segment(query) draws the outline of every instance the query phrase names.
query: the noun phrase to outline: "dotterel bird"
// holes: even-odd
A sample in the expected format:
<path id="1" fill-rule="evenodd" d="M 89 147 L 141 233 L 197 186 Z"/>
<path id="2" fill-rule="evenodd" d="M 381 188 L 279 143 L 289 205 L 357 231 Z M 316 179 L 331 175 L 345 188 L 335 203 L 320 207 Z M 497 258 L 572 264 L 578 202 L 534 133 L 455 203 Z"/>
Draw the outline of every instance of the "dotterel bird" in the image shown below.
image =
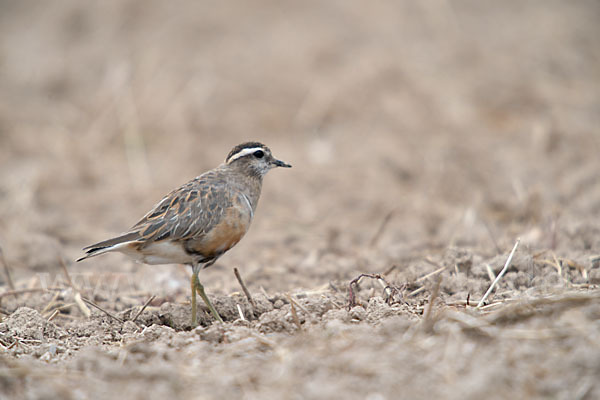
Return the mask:
<path id="1" fill-rule="evenodd" d="M 191 287 L 192 295 L 192 327 L 197 325 L 196 292 L 200 295 L 215 318 L 222 323 L 222 319 L 206 295 L 203 287 L 198 278 L 199 270 L 213 265 L 218 258 L 238 243 L 248 230 L 253 219 L 261 191 L 263 177 L 271 168 L 292 166 L 273 157 L 269 148 L 258 142 L 247 142 L 234 147 L 228 155 L 224 163 L 216 168 L 204 173 L 166 195 L 159 203 L 128 231 L 120 236 L 103 241 L 84 248 L 86 255 L 77 261 L 109 252 L 118 251 L 146 264 L 160 264 L 179 263 L 192 265 Z"/>

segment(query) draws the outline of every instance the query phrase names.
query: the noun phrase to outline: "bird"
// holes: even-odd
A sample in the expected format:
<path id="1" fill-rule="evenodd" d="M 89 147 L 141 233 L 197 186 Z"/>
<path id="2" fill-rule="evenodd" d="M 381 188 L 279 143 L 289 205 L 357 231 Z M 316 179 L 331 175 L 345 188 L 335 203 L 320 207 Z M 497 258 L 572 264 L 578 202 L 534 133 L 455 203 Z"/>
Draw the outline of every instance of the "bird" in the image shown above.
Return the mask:
<path id="1" fill-rule="evenodd" d="M 177 263 L 191 265 L 192 273 L 190 280 L 192 311 L 192 327 L 197 326 L 196 292 L 198 293 L 215 319 L 222 324 L 223 320 L 208 298 L 198 277 L 199 270 L 212 266 L 225 253 L 237 244 L 247 232 L 253 219 L 261 192 L 263 179 L 267 172 L 276 167 L 291 168 L 291 165 L 275 158 L 268 147 L 259 142 L 253 141 L 237 145 L 230 151 L 223 164 L 198 176 L 169 193 L 124 234 L 82 248 L 85 253 L 77 262 L 109 252 L 121 252 L 139 262 L 152 265 Z"/>

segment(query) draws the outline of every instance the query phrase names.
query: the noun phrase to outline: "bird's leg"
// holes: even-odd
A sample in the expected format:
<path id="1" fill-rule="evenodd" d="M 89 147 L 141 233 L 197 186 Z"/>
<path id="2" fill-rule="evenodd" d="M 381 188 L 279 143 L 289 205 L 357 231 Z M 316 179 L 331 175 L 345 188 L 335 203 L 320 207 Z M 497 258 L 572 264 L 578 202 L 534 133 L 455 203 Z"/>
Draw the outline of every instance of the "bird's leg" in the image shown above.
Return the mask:
<path id="1" fill-rule="evenodd" d="M 197 327 L 197 311 L 196 292 L 198 293 L 205 303 L 216 320 L 222 323 L 224 322 L 214 307 L 211 303 L 206 294 L 203 286 L 200 282 L 198 278 L 198 274 L 200 269 L 200 264 L 197 262 L 193 262 L 192 266 L 193 270 L 191 279 L 192 301 L 192 327 Z M 215 258 L 213 261 L 209 262 L 206 266 L 212 265 L 216 260 Z"/>
<path id="2" fill-rule="evenodd" d="M 224 322 L 216 310 L 211 303 L 204 290 L 204 288 L 202 284 L 201 284 L 196 275 L 196 289 L 198 293 L 204 301 L 205 303 L 216 320 L 222 323 Z"/>
<path id="3" fill-rule="evenodd" d="M 191 325 L 194 329 L 197 325 L 197 310 L 196 293 L 196 289 L 198 281 L 198 277 L 199 267 L 198 263 L 194 262 L 192 266 L 193 272 L 191 278 L 191 288 L 192 318 Z"/>

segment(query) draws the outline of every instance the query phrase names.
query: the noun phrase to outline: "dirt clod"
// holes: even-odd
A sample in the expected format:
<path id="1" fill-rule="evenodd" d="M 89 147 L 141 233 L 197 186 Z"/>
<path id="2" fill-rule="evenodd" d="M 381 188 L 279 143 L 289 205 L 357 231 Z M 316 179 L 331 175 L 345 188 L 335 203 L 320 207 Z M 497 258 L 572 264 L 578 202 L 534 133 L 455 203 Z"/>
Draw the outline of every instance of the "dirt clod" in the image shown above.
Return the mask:
<path id="1" fill-rule="evenodd" d="M 60 338 L 66 334 L 52 322 L 48 322 L 42 318 L 38 311 L 32 309 L 27 307 L 20 307 L 6 319 L 5 324 L 7 330 L 6 335 L 17 337 L 21 339 L 43 341 L 48 338 Z"/>

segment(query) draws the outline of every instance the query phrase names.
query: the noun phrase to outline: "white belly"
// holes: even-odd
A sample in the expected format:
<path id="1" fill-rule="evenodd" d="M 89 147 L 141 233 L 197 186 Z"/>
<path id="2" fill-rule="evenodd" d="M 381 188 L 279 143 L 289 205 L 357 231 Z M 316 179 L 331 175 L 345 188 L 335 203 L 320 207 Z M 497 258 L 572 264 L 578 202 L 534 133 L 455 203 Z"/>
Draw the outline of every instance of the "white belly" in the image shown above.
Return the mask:
<path id="1" fill-rule="evenodd" d="M 149 244 L 144 247 L 141 252 L 135 251 L 126 245 L 113 250 L 119 251 L 141 262 L 152 265 L 163 264 L 191 264 L 192 258 L 181 246 L 168 241 L 162 241 Z"/>

